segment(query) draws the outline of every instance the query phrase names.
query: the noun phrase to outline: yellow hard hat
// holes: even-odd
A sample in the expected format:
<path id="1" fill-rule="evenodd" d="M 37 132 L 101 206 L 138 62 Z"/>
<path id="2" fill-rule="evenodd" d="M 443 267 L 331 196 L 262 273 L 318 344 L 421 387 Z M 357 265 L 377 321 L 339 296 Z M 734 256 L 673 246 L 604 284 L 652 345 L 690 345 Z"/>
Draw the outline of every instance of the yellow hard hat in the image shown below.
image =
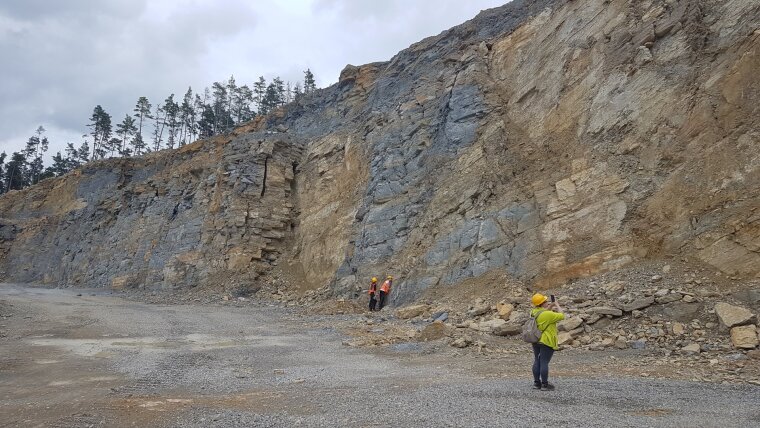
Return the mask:
<path id="1" fill-rule="evenodd" d="M 371 281 L 373 282 L 377 282 L 379 280 L 375 277 L 372 277 Z"/>
<path id="2" fill-rule="evenodd" d="M 389 275 L 388 277 L 387 275 L 387 279 L 389 280 L 392 280 L 393 278 L 393 277 Z"/>
<path id="3" fill-rule="evenodd" d="M 544 303 L 547 299 L 547 296 L 543 295 L 539 293 L 537 293 L 532 296 L 531 301 L 534 306 L 539 306 Z"/>

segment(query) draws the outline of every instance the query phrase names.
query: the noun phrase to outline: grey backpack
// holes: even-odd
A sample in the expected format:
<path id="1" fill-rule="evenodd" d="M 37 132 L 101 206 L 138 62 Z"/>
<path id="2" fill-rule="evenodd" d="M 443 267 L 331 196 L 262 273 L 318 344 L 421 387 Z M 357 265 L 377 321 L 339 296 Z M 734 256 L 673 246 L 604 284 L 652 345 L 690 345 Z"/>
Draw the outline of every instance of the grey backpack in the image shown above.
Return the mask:
<path id="1" fill-rule="evenodd" d="M 537 321 L 538 317 L 544 310 L 537 312 L 535 316 L 531 315 L 531 317 L 523 324 L 521 336 L 523 341 L 530 343 L 538 343 L 541 337 L 543 332 L 538 328 Z"/>

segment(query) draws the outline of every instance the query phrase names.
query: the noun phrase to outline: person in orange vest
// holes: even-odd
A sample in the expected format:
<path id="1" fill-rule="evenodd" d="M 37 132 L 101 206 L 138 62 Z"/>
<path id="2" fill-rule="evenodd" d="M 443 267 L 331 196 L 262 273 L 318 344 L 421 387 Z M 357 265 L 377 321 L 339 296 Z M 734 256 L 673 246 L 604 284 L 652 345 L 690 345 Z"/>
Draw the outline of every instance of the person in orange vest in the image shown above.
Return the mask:
<path id="1" fill-rule="evenodd" d="M 392 286 L 393 277 L 389 275 L 380 288 L 379 295 L 379 306 L 378 310 L 382 310 L 385 305 L 386 299 L 390 293 Z"/>
<path id="2" fill-rule="evenodd" d="M 376 277 L 372 277 L 369 289 L 369 310 L 371 311 L 375 311 L 375 307 L 377 302 L 377 300 L 375 297 L 377 290 L 377 283 L 378 279 Z"/>

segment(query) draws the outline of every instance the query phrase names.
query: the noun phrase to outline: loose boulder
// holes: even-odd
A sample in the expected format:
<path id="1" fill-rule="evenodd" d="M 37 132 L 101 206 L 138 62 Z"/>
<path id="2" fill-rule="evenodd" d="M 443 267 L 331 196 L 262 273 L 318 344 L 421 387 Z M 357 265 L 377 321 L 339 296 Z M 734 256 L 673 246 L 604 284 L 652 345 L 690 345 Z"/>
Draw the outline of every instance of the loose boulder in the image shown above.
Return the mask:
<path id="1" fill-rule="evenodd" d="M 582 325 L 583 321 L 580 317 L 568 317 L 557 324 L 559 331 L 571 331 L 576 329 Z"/>
<path id="2" fill-rule="evenodd" d="M 738 306 L 727 304 L 729 303 L 720 302 L 715 305 L 715 312 L 723 326 L 729 328 L 753 323 L 756 319 L 755 315 L 748 309 Z"/>
<path id="3" fill-rule="evenodd" d="M 492 334 L 499 336 L 512 336 L 519 335 L 522 330 L 522 326 L 511 322 L 497 327 L 492 330 Z"/>
<path id="4" fill-rule="evenodd" d="M 409 319 L 417 317 L 422 315 L 430 309 L 428 305 L 421 304 L 419 305 L 415 305 L 399 308 L 396 312 L 396 316 L 401 319 Z"/>
<path id="5" fill-rule="evenodd" d="M 623 314 L 622 310 L 617 308 L 604 306 L 597 307 L 592 307 L 586 311 L 592 314 L 603 315 L 609 315 L 615 317 L 619 317 Z"/>
<path id="6" fill-rule="evenodd" d="M 740 326 L 731 328 L 731 340 L 734 347 L 741 349 L 755 349 L 758 345 L 758 335 L 756 325 L 748 325 L 746 326 Z"/>
<path id="7" fill-rule="evenodd" d="M 655 299 L 652 295 L 648 297 L 645 297 L 634 300 L 631 302 L 623 305 L 621 309 L 625 312 L 631 312 L 635 310 L 640 310 L 646 308 L 650 306 L 654 303 Z"/>

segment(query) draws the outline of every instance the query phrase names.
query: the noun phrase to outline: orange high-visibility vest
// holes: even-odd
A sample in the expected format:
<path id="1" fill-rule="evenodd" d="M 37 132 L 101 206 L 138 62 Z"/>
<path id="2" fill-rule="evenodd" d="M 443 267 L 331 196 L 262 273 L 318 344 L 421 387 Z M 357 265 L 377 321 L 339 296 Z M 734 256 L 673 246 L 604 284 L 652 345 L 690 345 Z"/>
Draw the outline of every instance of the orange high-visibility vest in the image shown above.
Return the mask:
<path id="1" fill-rule="evenodd" d="M 390 291 L 391 287 L 391 282 L 388 280 L 386 280 L 382 285 L 380 290 L 386 293 L 387 295 Z"/>
<path id="2" fill-rule="evenodd" d="M 375 294 L 377 286 L 377 282 L 371 282 L 369 290 L 369 294 Z"/>

